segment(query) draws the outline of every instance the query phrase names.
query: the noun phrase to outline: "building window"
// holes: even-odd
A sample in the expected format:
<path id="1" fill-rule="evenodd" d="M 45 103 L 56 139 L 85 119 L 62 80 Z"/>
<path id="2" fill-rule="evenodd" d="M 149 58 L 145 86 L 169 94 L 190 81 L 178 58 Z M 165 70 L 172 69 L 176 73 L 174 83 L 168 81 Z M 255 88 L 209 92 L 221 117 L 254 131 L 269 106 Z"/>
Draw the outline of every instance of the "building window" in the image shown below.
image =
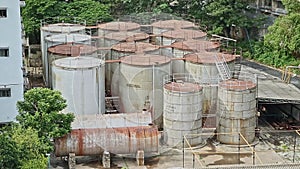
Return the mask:
<path id="1" fill-rule="evenodd" d="M 0 9 L 0 18 L 6 18 L 7 16 L 7 10 L 5 9 Z"/>
<path id="2" fill-rule="evenodd" d="M 11 89 L 9 88 L 0 88 L 0 97 L 11 97 Z"/>
<path id="3" fill-rule="evenodd" d="M 8 57 L 9 55 L 9 49 L 7 48 L 0 48 L 0 57 Z"/>

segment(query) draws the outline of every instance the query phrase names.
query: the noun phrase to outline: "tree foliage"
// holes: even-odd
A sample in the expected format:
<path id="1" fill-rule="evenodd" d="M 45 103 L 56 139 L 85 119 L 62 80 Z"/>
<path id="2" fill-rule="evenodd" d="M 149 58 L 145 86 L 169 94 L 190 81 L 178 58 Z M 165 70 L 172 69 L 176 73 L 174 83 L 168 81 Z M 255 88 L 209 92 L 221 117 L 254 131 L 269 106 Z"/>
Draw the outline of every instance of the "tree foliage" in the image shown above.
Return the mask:
<path id="1" fill-rule="evenodd" d="M 46 153 L 49 148 L 39 139 L 37 131 L 31 128 L 22 128 L 19 124 L 14 124 L 8 127 L 2 128 L 2 132 L 0 134 L 0 142 L 1 146 L 0 153 L 0 168 L 28 169 L 37 168 L 46 168 L 47 164 L 47 157 L 45 157 Z"/>
<path id="2" fill-rule="evenodd" d="M 70 113 L 66 114 L 59 113 L 66 107 L 66 100 L 62 97 L 60 92 L 46 88 L 36 88 L 29 90 L 25 93 L 24 97 L 24 101 L 17 101 L 17 107 L 19 111 L 17 118 L 20 124 L 26 128 L 32 128 L 38 131 L 38 136 L 52 149 L 50 139 L 53 138 L 60 137 L 68 133 L 71 129 L 71 123 L 74 119 L 74 115 Z M 51 151 L 51 149 L 48 150 Z"/>
<path id="3" fill-rule="evenodd" d="M 112 19 L 109 13 L 109 6 L 100 3 L 94 0 L 74 0 L 70 1 L 54 0 L 26 0 L 26 6 L 22 10 L 22 16 L 26 34 L 30 39 L 32 43 L 39 43 L 39 31 L 41 24 L 41 20 L 47 18 L 63 16 L 66 17 L 78 17 L 82 19 L 87 21 L 87 24 L 94 24 L 99 20 L 103 21 L 107 21 Z"/>

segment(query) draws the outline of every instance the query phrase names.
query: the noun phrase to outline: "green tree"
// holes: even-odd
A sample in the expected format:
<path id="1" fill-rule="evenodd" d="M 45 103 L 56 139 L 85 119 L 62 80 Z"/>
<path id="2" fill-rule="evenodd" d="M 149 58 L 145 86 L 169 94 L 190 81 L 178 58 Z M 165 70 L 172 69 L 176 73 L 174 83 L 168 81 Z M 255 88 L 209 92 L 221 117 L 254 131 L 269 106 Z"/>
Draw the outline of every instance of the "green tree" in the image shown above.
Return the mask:
<path id="1" fill-rule="evenodd" d="M 282 0 L 282 2 L 285 7 L 285 8 L 288 12 L 289 13 L 300 13 L 300 4 L 299 0 Z"/>
<path id="2" fill-rule="evenodd" d="M 23 128 L 17 124 L 13 124 L 12 126 L 1 128 L 0 139 L 1 146 L 0 153 L 0 168 L 6 168 L 23 169 L 42 168 L 46 168 L 47 164 L 47 157 L 45 156 L 48 149 L 47 145 L 46 145 L 39 139 L 37 131 L 31 128 Z"/>
<path id="3" fill-rule="evenodd" d="M 62 96 L 60 92 L 46 88 L 36 88 L 29 90 L 25 93 L 24 97 L 24 101 L 18 101 L 17 106 L 19 113 L 16 118 L 20 125 L 26 128 L 32 128 L 38 131 L 38 135 L 49 147 L 48 153 L 53 147 L 51 146 L 52 144 L 50 140 L 53 138 L 60 137 L 70 132 L 71 128 L 71 123 L 74 119 L 74 115 L 71 113 L 64 114 L 59 112 L 67 106 L 66 101 Z"/>

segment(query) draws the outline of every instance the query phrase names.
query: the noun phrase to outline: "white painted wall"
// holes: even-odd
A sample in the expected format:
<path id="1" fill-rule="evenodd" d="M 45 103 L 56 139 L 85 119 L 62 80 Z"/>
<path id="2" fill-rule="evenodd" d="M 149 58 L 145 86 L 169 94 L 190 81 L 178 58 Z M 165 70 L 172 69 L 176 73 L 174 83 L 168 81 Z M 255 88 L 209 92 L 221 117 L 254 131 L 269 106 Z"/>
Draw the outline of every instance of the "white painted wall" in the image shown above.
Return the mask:
<path id="1" fill-rule="evenodd" d="M 0 0 L 0 9 L 7 8 L 7 18 L 0 18 L 0 47 L 9 47 L 9 57 L 0 57 L 0 88 L 11 88 L 11 97 L 0 97 L 0 123 L 14 121 L 17 114 L 16 102 L 23 99 L 23 88 L 22 65 L 22 48 L 21 29 L 20 6 L 20 0 Z"/>

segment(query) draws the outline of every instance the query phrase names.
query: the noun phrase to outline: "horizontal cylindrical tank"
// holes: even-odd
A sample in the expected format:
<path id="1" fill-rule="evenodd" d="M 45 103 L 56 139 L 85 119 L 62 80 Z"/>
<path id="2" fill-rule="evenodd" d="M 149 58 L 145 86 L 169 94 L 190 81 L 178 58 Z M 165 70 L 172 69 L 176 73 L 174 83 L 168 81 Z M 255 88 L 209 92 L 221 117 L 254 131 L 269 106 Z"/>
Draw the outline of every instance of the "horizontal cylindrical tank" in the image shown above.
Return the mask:
<path id="1" fill-rule="evenodd" d="M 256 117 L 256 78 L 250 75 L 249 74 L 247 78 L 241 79 L 233 79 L 222 81 L 219 85 L 218 97 L 217 120 L 217 124 L 218 140 L 223 143 L 228 144 L 246 144 L 246 142 L 239 133 L 246 139 L 248 143 L 252 143 L 255 137 Z M 240 77 L 244 77 L 241 74 Z"/>
<path id="2" fill-rule="evenodd" d="M 104 71 L 104 60 L 96 58 L 90 57 L 68 57 L 53 61 L 52 73 L 52 77 L 53 89 L 61 91 L 62 95 L 67 101 L 67 107 L 62 112 L 72 112 L 75 114 L 99 114 L 105 112 L 105 104 Z"/>
<path id="3" fill-rule="evenodd" d="M 206 41 L 204 40 L 195 40 L 191 39 L 189 40 L 181 41 L 172 43 L 171 46 L 173 57 L 179 59 L 183 58 L 186 54 L 193 53 L 209 51 L 218 51 L 220 46 L 218 43 Z M 184 65 L 184 61 L 180 60 L 175 60 L 172 62 L 173 72 L 174 73 L 183 73 L 185 72 Z"/>
<path id="4" fill-rule="evenodd" d="M 103 151 L 107 151 L 114 154 L 128 154 L 135 155 L 138 150 L 143 150 L 147 154 L 158 153 L 158 131 L 156 127 L 152 126 L 140 126 L 138 127 L 131 127 L 109 128 L 101 128 L 79 129 L 75 129 L 65 136 L 60 138 L 56 138 L 54 143 L 55 147 L 55 155 L 59 157 L 62 156 L 66 156 L 70 153 L 75 153 L 76 156 L 82 156 L 99 155 L 103 153 Z"/>
<path id="5" fill-rule="evenodd" d="M 179 20 L 166 20 L 162 21 L 158 21 L 151 24 L 153 28 L 153 33 L 154 35 L 158 35 L 162 33 L 170 30 L 183 29 L 194 29 L 195 27 L 194 23 L 190 22 L 191 21 Z"/>
<path id="6" fill-rule="evenodd" d="M 52 88 L 52 62 L 55 60 L 67 57 L 76 57 L 80 56 L 89 57 L 98 57 L 97 52 L 97 48 L 89 45 L 78 44 L 74 44 L 68 43 L 69 44 L 64 44 L 50 47 L 49 49 L 48 47 L 48 54 L 47 61 L 45 61 L 49 64 L 46 67 L 50 70 L 46 71 L 50 73 L 48 75 L 49 79 L 49 87 Z"/>
<path id="7" fill-rule="evenodd" d="M 169 79 L 168 79 L 164 85 L 164 112 L 163 114 L 164 140 L 167 145 L 173 147 L 182 147 L 182 140 L 185 135 L 188 142 L 191 146 L 195 146 L 201 143 L 202 140 L 200 135 L 202 130 L 202 99 L 203 95 L 201 86 L 193 81 L 192 76 L 190 80 L 188 76 L 178 78 L 173 76 Z"/>
<path id="8" fill-rule="evenodd" d="M 170 74 L 170 58 L 165 56 L 157 55 L 143 54 L 138 55 L 132 55 L 126 56 L 121 58 L 120 68 L 118 72 L 119 76 L 114 76 L 112 83 L 112 92 L 119 92 L 112 95 L 119 95 L 121 103 L 120 105 L 121 109 L 121 112 L 129 113 L 132 112 L 138 112 L 144 109 L 152 113 L 152 118 L 155 124 L 160 128 L 162 127 L 163 98 L 163 77 L 168 74 Z M 116 77 L 118 77 L 118 79 L 114 79 Z"/>
<path id="9" fill-rule="evenodd" d="M 180 29 L 179 29 L 177 30 L 173 30 L 164 32 L 157 36 L 156 37 L 157 44 L 164 46 L 169 45 L 176 41 L 191 40 L 205 40 L 206 38 L 207 33 L 203 32 L 199 30 Z"/>
<path id="10" fill-rule="evenodd" d="M 136 32 L 140 32 L 140 25 L 136 23 L 132 22 L 110 22 L 106 23 L 100 24 L 98 26 L 98 34 L 99 36 L 103 36 L 107 34 L 112 32 L 127 31 Z"/>
<path id="11" fill-rule="evenodd" d="M 233 70 L 234 68 L 235 55 L 227 54 L 212 52 L 200 52 L 198 53 L 191 53 L 184 56 L 185 58 L 185 68 L 187 73 L 194 77 L 196 81 L 203 85 L 203 113 L 206 114 L 215 114 L 217 106 L 218 86 L 219 77 L 219 73 L 215 63 L 215 59 L 216 57 L 222 60 L 224 59 L 225 62 L 228 66 L 230 70 Z M 204 126 L 206 123 L 205 122 L 204 120 Z"/>
<path id="12" fill-rule="evenodd" d="M 53 35 L 45 37 L 44 42 L 44 46 L 42 46 L 44 49 L 44 53 L 42 53 L 43 62 L 44 78 L 47 86 L 49 87 L 51 84 L 50 85 L 49 69 L 48 64 L 49 66 L 48 59 L 48 54 L 47 52 L 50 47 L 62 44 L 70 43 L 77 44 L 83 44 L 90 45 L 91 41 L 91 37 L 89 35 L 79 34 L 56 34 L 58 35 Z"/>

